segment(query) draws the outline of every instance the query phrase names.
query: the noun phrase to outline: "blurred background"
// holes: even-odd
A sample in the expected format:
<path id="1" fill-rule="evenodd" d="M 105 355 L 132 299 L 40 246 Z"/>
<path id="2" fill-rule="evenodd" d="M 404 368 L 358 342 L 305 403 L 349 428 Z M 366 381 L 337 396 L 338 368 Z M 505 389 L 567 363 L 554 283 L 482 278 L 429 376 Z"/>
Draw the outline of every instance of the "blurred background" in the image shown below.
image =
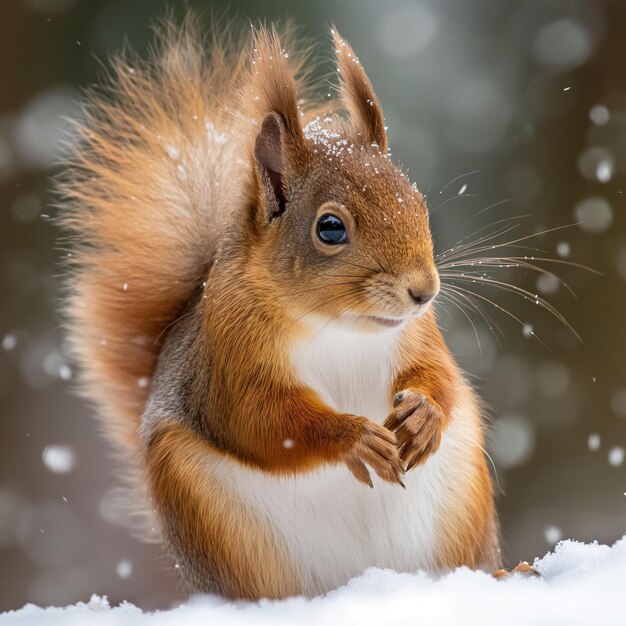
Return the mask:
<path id="1" fill-rule="evenodd" d="M 335 22 L 362 60 L 385 109 L 392 152 L 428 196 L 437 251 L 441 252 L 509 224 L 518 226 L 497 242 L 567 226 L 523 242 L 540 250 L 522 253 L 592 266 L 600 275 L 565 265 L 544 263 L 546 274 L 519 269 L 499 270 L 499 277 L 532 293 L 530 300 L 477 283 L 457 282 L 501 306 L 474 299 L 502 330 L 501 334 L 458 294 L 456 304 L 441 298 L 439 316 L 449 344 L 485 399 L 491 417 L 489 450 L 496 467 L 504 547 L 507 563 L 542 555 L 562 537 L 613 542 L 626 531 L 626 332 L 626 179 L 626 2 L 569 0 L 502 2 L 495 0 L 358 0 L 186 2 L 167 2 L 181 16 L 185 6 L 252 19 L 295 18 L 305 34 L 317 42 L 330 71 L 329 24 Z M 97 81 L 112 54 L 126 43 L 143 52 L 151 40 L 150 24 L 164 13 L 165 2 L 147 0 L 1 0 L 0 15 L 0 611 L 30 602 L 63 604 L 87 599 L 91 593 L 108 594 L 112 601 L 130 600 L 146 608 L 165 606 L 182 595 L 158 548 L 135 539 L 121 524 L 116 509 L 115 468 L 91 418 L 91 408 L 72 394 L 73 366 L 64 353 L 58 310 L 60 290 L 58 239 L 49 189 L 68 126 L 63 117 L 74 115 L 81 88 Z M 583 341 L 535 302 L 535 293 L 558 309 Z"/>

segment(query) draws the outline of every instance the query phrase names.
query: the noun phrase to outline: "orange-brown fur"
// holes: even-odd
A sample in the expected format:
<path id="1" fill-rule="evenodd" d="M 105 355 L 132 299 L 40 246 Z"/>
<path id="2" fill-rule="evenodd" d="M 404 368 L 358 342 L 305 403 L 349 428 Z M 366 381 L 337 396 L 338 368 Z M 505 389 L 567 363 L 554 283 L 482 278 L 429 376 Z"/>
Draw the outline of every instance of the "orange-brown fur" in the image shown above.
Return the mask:
<path id="1" fill-rule="evenodd" d="M 208 456 L 219 457 L 221 453 L 187 429 L 174 422 L 163 421 L 153 433 L 148 449 L 146 463 L 156 505 L 166 514 L 178 517 L 182 523 L 169 527 L 169 539 L 183 554 L 187 545 L 195 546 L 193 558 L 200 562 L 188 568 L 185 563 L 179 564 L 181 574 L 196 591 L 221 593 L 230 597 L 253 599 L 264 597 L 274 599 L 297 594 L 299 589 L 296 575 L 269 531 L 251 517 L 244 503 L 238 501 L 218 483 L 211 480 L 205 469 Z M 197 578 L 197 571 L 214 571 L 214 578 Z M 206 476 L 201 482 L 198 476 Z"/>
<path id="2" fill-rule="evenodd" d="M 117 59 L 109 94 L 89 96 L 79 129 L 81 139 L 59 188 L 64 197 L 64 222 L 76 239 L 69 310 L 72 344 L 82 366 L 84 390 L 97 405 L 105 435 L 143 468 L 167 538 L 195 590 L 215 589 L 234 598 L 282 597 L 300 591 L 292 566 L 266 527 L 203 471 L 203 454 L 224 455 L 263 472 L 281 475 L 306 472 L 325 464 L 345 464 L 357 480 L 371 485 L 368 467 L 389 482 L 402 484 L 402 472 L 426 461 L 436 451 L 452 417 L 462 379 L 444 343 L 432 312 L 408 324 L 400 343 L 393 394 L 410 391 L 416 406 L 399 403 L 382 426 L 367 418 L 337 412 L 297 379 L 290 361 L 290 348 L 305 331 L 303 319 L 313 312 L 331 319 L 341 315 L 400 315 L 404 307 L 392 295 L 417 285 L 433 293 L 438 287 L 424 198 L 389 159 L 382 111 L 366 74 L 349 46 L 335 33 L 342 99 L 321 106 L 305 97 L 305 57 L 286 51 L 274 30 L 258 28 L 242 51 L 226 37 L 214 37 L 208 53 L 191 20 L 180 31 L 167 25 L 159 49 L 147 63 L 128 56 Z M 441 516 L 439 567 L 496 565 L 497 536 L 490 480 L 479 447 L 469 472 L 473 488 L 459 496 Z M 317 252 L 307 248 L 311 233 L 302 226 L 302 216 L 326 202 L 359 225 L 359 250 L 311 263 Z M 352 142 L 353 150 L 329 154 L 302 130 L 317 114 L 339 108 L 348 112 L 347 119 L 334 115 L 327 128 Z M 181 336 L 189 342 L 180 361 L 162 355 L 164 344 L 191 320 Z M 171 402 L 170 396 L 181 396 L 180 416 L 145 408 L 150 393 L 154 402 Z M 299 189 L 284 215 L 280 214 L 282 189 Z M 358 281 L 363 291 L 380 290 L 379 301 L 366 303 L 353 286 Z M 155 374 L 158 360 L 161 373 L 151 391 L 147 383 Z M 181 375 L 181 387 L 172 387 L 167 379 Z"/>
<path id="3" fill-rule="evenodd" d="M 353 448 L 363 441 L 370 441 L 372 432 L 378 435 L 377 443 L 393 461 L 393 467 L 382 470 L 393 478 L 399 471 L 397 453 L 384 429 L 358 416 L 339 414 L 322 402 L 312 390 L 302 387 L 294 377 L 287 355 L 288 348 L 298 331 L 294 324 L 276 305 L 276 290 L 268 286 L 269 278 L 259 269 L 255 272 L 239 273 L 240 259 L 218 263 L 205 289 L 203 324 L 201 332 L 204 339 L 195 357 L 198 373 L 193 384 L 191 396 L 209 404 L 214 415 L 225 416 L 218 421 L 208 420 L 205 427 L 211 439 L 236 455 L 238 459 L 267 471 L 282 473 L 310 469 L 323 463 L 337 463 L 354 453 Z M 209 369 L 201 367 L 203 363 L 211 363 L 212 385 L 205 377 Z M 288 439 L 295 444 L 289 449 L 282 444 Z M 222 315 L 226 306 L 232 311 L 233 315 Z M 245 290 L 239 289 L 241 284 L 247 285 Z"/>

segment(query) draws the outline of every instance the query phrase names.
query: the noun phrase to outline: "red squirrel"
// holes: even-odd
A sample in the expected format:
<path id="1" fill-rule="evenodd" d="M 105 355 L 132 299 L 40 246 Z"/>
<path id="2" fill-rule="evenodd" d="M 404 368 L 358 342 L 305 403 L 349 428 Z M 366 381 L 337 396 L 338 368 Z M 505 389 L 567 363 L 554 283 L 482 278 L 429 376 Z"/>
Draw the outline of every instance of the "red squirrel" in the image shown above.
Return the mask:
<path id="1" fill-rule="evenodd" d="M 159 44 L 146 62 L 127 54 L 117 59 L 108 89 L 88 95 L 78 130 L 81 135 L 61 177 L 62 219 L 74 238 L 67 323 L 74 351 L 82 367 L 84 392 L 96 403 L 104 434 L 137 470 L 172 558 L 190 590 L 246 599 L 317 596 L 341 585 L 371 566 L 437 574 L 462 565 L 494 571 L 501 564 L 492 485 L 483 452 L 481 404 L 445 345 L 431 304 L 440 289 L 425 198 L 390 157 L 383 112 L 366 73 L 349 45 L 333 30 L 339 81 L 337 98 L 314 100 L 306 75 L 311 63 L 272 28 L 254 27 L 245 42 L 216 35 L 208 47 L 189 22 L 184 28 L 164 27 Z"/>

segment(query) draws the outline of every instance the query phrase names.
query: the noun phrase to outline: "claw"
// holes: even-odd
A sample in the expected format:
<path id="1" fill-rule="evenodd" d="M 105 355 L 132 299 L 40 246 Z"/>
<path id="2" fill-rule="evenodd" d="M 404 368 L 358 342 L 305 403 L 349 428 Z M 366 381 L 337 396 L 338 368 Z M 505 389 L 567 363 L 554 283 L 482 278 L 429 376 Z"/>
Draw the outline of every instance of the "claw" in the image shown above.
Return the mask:
<path id="1" fill-rule="evenodd" d="M 404 390 L 395 394 L 392 402 L 394 409 L 384 422 L 384 426 L 395 433 L 400 456 L 405 466 L 404 472 L 406 472 L 421 464 L 440 446 L 440 427 L 441 413 L 439 409 L 420 392 L 415 390 Z"/>
<path id="2" fill-rule="evenodd" d="M 404 472 L 404 466 L 398 452 L 396 434 L 377 424 L 370 422 L 365 424 L 360 438 L 343 460 L 356 479 L 373 487 L 369 471 L 367 466 L 375 471 L 379 477 L 388 482 L 402 485 L 400 477 Z"/>

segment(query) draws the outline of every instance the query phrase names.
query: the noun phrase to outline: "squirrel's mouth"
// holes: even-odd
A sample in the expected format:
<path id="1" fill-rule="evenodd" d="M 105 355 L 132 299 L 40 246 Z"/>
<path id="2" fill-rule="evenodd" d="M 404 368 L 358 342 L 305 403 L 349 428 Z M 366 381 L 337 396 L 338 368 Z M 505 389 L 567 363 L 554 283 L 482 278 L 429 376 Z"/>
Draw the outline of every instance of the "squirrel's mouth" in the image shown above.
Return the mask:
<path id="1" fill-rule="evenodd" d="M 403 318 L 390 318 L 375 316 L 363 316 L 368 319 L 383 327 L 392 328 L 396 327 L 407 321 Z"/>

